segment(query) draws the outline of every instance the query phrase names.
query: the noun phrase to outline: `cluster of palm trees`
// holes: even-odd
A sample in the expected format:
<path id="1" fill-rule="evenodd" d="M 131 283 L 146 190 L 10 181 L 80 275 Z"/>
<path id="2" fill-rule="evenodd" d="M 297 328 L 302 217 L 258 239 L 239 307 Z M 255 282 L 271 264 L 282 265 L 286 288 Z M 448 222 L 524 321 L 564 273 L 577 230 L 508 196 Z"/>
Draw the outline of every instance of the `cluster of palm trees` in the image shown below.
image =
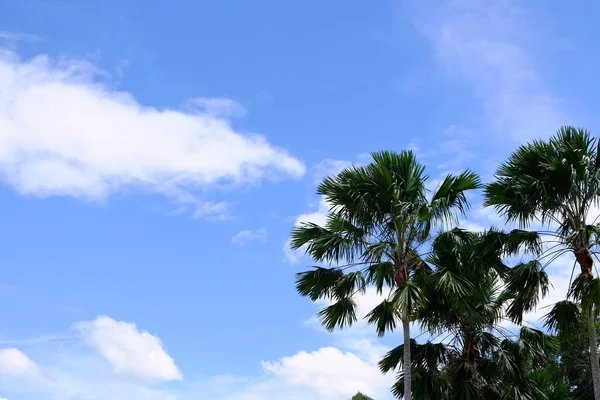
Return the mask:
<path id="1" fill-rule="evenodd" d="M 350 167 L 324 180 L 316 190 L 330 206 L 325 225 L 304 223 L 293 229 L 291 242 L 293 249 L 303 249 L 319 265 L 297 275 L 297 292 L 315 301 L 325 298 L 330 304 L 318 312 L 322 324 L 329 330 L 348 327 L 357 320 L 356 296 L 373 287 L 383 300 L 365 316 L 380 336 L 402 327 L 404 342 L 386 354 L 378 364 L 383 372 L 398 371 L 393 393 L 402 399 L 565 399 L 570 388 L 538 373 L 556 360 L 556 341 L 550 332 L 571 332 L 583 323 L 586 327 L 588 360 L 593 380 L 593 399 L 600 400 L 600 373 L 596 327 L 600 302 L 600 282 L 594 269 L 595 247 L 600 239 L 600 227 L 598 223 L 600 195 L 600 142 L 584 130 L 564 126 L 549 140 L 532 142 L 518 148 L 498 169 L 493 182 L 485 184 L 471 171 L 446 176 L 433 192 L 428 191 L 426 170 L 411 151 L 373 153 L 370 164 Z M 568 293 L 548 310 L 543 328 L 528 327 L 524 317 L 534 310 L 552 286 L 545 268 L 570 254 L 573 264 Z M 506 221 L 505 230 L 490 228 L 482 232 L 470 232 L 459 227 L 460 218 L 466 218 L 469 207 L 468 192 L 483 190 L 484 206 L 494 208 Z M 429 339 L 419 341 L 411 337 L 411 326 L 420 327 Z"/>

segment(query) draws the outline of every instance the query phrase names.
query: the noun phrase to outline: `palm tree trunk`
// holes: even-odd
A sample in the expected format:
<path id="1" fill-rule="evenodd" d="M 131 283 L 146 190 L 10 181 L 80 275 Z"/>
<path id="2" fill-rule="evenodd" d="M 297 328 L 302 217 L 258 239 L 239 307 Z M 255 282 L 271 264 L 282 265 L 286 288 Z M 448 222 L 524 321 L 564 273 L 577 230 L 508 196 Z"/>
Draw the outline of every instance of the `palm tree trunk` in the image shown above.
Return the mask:
<path id="1" fill-rule="evenodd" d="M 588 336 L 590 353 L 590 357 L 594 395 L 594 400 L 600 400 L 600 362 L 598 356 L 598 344 L 596 330 L 596 320 L 593 308 L 589 312 L 587 319 Z M 590 251 L 587 247 L 583 246 L 575 251 L 576 262 L 580 265 L 582 277 L 590 282 L 593 278 L 593 266 L 594 262 Z"/>
<path id="2" fill-rule="evenodd" d="M 596 321 L 594 314 L 591 309 L 587 319 L 588 335 L 589 343 L 592 374 L 593 385 L 594 391 L 594 396 L 595 400 L 600 400 L 600 364 L 598 354 L 598 347 L 595 323 Z"/>
<path id="3" fill-rule="evenodd" d="M 402 320 L 404 337 L 403 369 L 404 381 L 404 391 L 403 400 L 412 400 L 412 369 L 411 348 L 410 325 L 410 319 L 408 315 L 405 315 Z"/>

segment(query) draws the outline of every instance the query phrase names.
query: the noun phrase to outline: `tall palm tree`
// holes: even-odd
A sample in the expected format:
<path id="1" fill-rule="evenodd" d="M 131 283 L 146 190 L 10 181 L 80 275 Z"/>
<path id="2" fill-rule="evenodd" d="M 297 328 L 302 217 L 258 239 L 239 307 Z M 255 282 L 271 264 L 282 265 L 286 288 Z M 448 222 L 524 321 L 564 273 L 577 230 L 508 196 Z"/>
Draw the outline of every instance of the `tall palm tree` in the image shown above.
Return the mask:
<path id="1" fill-rule="evenodd" d="M 414 379 L 413 395 L 415 399 L 448 399 L 458 400 L 514 398 L 519 399 L 542 399 L 543 395 L 540 389 L 528 375 L 530 363 L 543 363 L 546 351 L 551 347 L 551 339 L 539 330 L 523 327 L 517 339 L 501 325 L 504 305 L 513 298 L 499 291 L 503 278 L 509 279 L 520 267 L 508 268 L 501 260 L 502 254 L 530 249 L 537 250 L 539 240 L 538 235 L 517 231 L 506 234 L 495 231 L 478 234 L 455 229 L 440 235 L 434 240 L 431 253 L 426 258 L 427 265 L 415 272 L 414 282 L 419 285 L 427 299 L 415 309 L 414 318 L 434 337 L 443 339 L 438 343 L 429 342 L 422 344 L 412 343 Z M 401 364 L 405 345 L 400 345 L 388 353 L 379 364 L 383 372 L 388 372 Z M 401 372 L 393 391 L 397 394 L 405 390 Z"/>
<path id="2" fill-rule="evenodd" d="M 485 187 L 485 205 L 494 207 L 511 222 L 515 222 L 526 229 L 536 223 L 541 223 L 548 231 L 540 232 L 551 236 L 553 245 L 547 249 L 542 269 L 565 252 L 574 254 L 574 264 L 580 265 L 580 276 L 570 294 L 588 314 L 588 334 L 595 399 L 600 400 L 600 370 L 594 321 L 596 316 L 600 283 L 593 273 L 595 247 L 598 243 L 597 217 L 590 222 L 590 213 L 600 202 L 600 143 L 585 130 L 565 126 L 547 141 L 537 140 L 518 148 L 498 170 L 495 181 Z M 560 302 L 550 314 L 549 326 L 556 326 L 557 317 L 573 320 L 577 315 L 573 311 L 572 304 Z"/>
<path id="3" fill-rule="evenodd" d="M 423 301 L 422 290 L 412 282 L 412 277 L 423 263 L 419 252 L 429 239 L 431 230 L 436 224 L 453 219 L 456 213 L 464 213 L 469 206 L 464 192 L 480 187 L 479 177 L 468 170 L 456 176 L 448 175 L 429 198 L 425 184 L 428 178 L 423 165 L 418 162 L 411 151 L 394 152 L 384 151 L 372 154 L 372 161 L 367 165 L 347 168 L 335 176 L 326 178 L 319 186 L 317 192 L 331 205 L 324 227 L 311 223 L 303 223 L 292 231 L 291 247 L 298 250 L 306 245 L 306 252 L 317 263 L 336 264 L 331 267 L 317 267 L 297 275 L 297 290 L 301 295 L 310 297 L 314 301 L 325 298 L 331 301 L 331 305 L 319 311 L 319 316 L 326 329 L 344 328 L 356 321 L 356 303 L 353 296 L 373 285 L 380 294 L 389 288 L 389 295 L 367 315 L 368 322 L 375 324 L 379 335 L 395 329 L 398 322 L 402 323 L 404 343 L 409 344 L 411 315 L 415 305 Z M 410 349 L 404 353 L 404 399 L 411 400 L 411 356 Z"/>

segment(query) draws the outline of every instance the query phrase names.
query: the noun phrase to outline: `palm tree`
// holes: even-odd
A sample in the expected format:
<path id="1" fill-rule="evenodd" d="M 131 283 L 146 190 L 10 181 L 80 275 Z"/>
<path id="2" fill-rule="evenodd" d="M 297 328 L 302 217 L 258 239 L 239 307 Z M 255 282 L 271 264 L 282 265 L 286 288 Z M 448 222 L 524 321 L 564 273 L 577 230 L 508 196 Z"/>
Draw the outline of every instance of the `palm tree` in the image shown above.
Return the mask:
<path id="1" fill-rule="evenodd" d="M 480 187 L 480 181 L 476 174 L 466 171 L 456 176 L 448 174 L 429 199 L 425 185 L 428 179 L 423 167 L 411 151 L 394 152 L 385 151 L 372 154 L 372 161 L 367 165 L 347 168 L 335 176 L 326 178 L 319 186 L 317 191 L 331 206 L 324 226 L 306 222 L 293 230 L 290 247 L 297 249 L 306 246 L 306 253 L 317 263 L 336 264 L 331 267 L 317 267 L 297 275 L 297 291 L 313 300 L 328 299 L 333 304 L 319 311 L 319 317 L 328 330 L 349 326 L 357 320 L 354 295 L 372 286 L 381 294 L 389 288 L 389 295 L 367 315 L 368 322 L 375 324 L 379 336 L 395 329 L 398 322 L 402 323 L 404 343 L 409 345 L 411 316 L 415 305 L 423 301 L 422 290 L 412 282 L 412 277 L 423 263 L 418 251 L 429 239 L 432 226 L 453 219 L 457 213 L 464 213 L 469 206 L 464 192 Z M 404 352 L 404 399 L 411 400 L 411 350 Z"/>
<path id="2" fill-rule="evenodd" d="M 503 308 L 512 298 L 499 290 L 503 278 L 509 279 L 521 267 L 509 268 L 501 260 L 502 254 L 512 254 L 519 250 L 538 250 L 540 238 L 535 234 L 517 231 L 506 234 L 495 231 L 477 234 L 455 229 L 440 235 L 433 241 L 431 253 L 426 258 L 427 265 L 419 269 L 412 280 L 422 289 L 427 300 L 419 305 L 414 312 L 414 317 L 434 338 L 443 338 L 438 344 L 431 341 L 421 344 L 412 341 L 414 380 L 413 395 L 416 400 L 424 399 L 494 399 L 499 398 L 536 399 L 543 398 L 540 389 L 528 375 L 530 364 L 540 365 L 544 361 L 547 350 L 552 347 L 550 338 L 539 330 L 522 327 L 518 339 L 513 339 L 512 334 L 500 325 L 503 319 Z M 401 364 L 405 346 L 401 345 L 387 353 L 380 363 L 381 370 L 386 373 Z M 404 388 L 401 371 L 393 390 L 395 394 L 402 393 Z"/>
<path id="3" fill-rule="evenodd" d="M 352 400 L 374 400 L 374 399 L 361 393 L 362 392 L 359 392 L 350 399 Z"/>
<path id="4" fill-rule="evenodd" d="M 580 266 L 580 275 L 569 294 L 588 315 L 588 335 L 595 399 L 600 400 L 600 370 L 594 321 L 596 316 L 600 283 L 593 273 L 595 247 L 598 243 L 597 217 L 590 222 L 590 211 L 600 203 L 600 150 L 598 141 L 586 131 L 567 126 L 562 128 L 547 141 L 538 140 L 519 147 L 497 171 L 495 182 L 485 186 L 485 205 L 493 207 L 510 221 L 526 228 L 540 222 L 549 231 L 539 231 L 551 237 L 551 245 L 537 263 L 542 270 L 562 254 L 570 252 L 574 257 L 574 262 Z M 573 320 L 576 314 L 568 311 L 573 311 L 573 304 L 560 302 L 550 314 L 549 327 L 556 327 L 557 317 Z M 537 295 L 529 299 L 537 302 Z"/>

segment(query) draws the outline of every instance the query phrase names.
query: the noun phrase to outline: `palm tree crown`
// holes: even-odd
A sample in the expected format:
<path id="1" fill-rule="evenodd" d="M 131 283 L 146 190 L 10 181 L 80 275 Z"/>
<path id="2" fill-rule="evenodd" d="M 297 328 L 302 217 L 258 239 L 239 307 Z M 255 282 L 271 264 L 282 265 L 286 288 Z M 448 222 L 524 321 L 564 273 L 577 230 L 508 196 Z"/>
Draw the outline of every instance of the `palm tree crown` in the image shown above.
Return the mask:
<path id="1" fill-rule="evenodd" d="M 485 187 L 486 205 L 494 207 L 510 221 L 519 223 L 522 227 L 528 227 L 537 222 L 556 227 L 555 234 L 569 250 L 574 252 L 582 274 L 589 278 L 593 277 L 593 260 L 589 249 L 597 243 L 598 229 L 596 225 L 598 216 L 589 224 L 590 211 L 600 203 L 600 143 L 586 131 L 569 127 L 562 127 L 549 141 L 536 141 L 520 147 L 499 169 L 496 174 L 496 181 Z"/>
<path id="2" fill-rule="evenodd" d="M 536 263 L 544 259 L 544 264 L 539 266 L 538 271 L 542 271 L 562 254 L 570 252 L 574 255 L 574 262 L 580 265 L 580 276 L 574 282 L 567 296 L 579 304 L 567 300 L 557 303 L 547 316 L 547 326 L 556 329 L 578 321 L 580 308 L 588 315 L 588 334 L 595 398 L 600 400 L 600 364 L 598 360 L 595 324 L 600 302 L 600 280 L 593 277 L 595 249 L 599 242 L 600 229 L 597 224 L 600 213 L 592 219 L 591 211 L 600 204 L 600 142 L 587 131 L 566 126 L 562 128 L 547 141 L 536 141 L 518 148 L 497 171 L 496 181 L 485 187 L 486 205 L 493 207 L 509 220 L 527 228 L 538 221 L 549 230 L 539 232 L 551 237 L 550 244 L 545 253 Z M 530 290 L 529 300 L 535 302 L 538 296 Z M 528 287 L 525 279 L 518 284 L 526 291 Z"/>

